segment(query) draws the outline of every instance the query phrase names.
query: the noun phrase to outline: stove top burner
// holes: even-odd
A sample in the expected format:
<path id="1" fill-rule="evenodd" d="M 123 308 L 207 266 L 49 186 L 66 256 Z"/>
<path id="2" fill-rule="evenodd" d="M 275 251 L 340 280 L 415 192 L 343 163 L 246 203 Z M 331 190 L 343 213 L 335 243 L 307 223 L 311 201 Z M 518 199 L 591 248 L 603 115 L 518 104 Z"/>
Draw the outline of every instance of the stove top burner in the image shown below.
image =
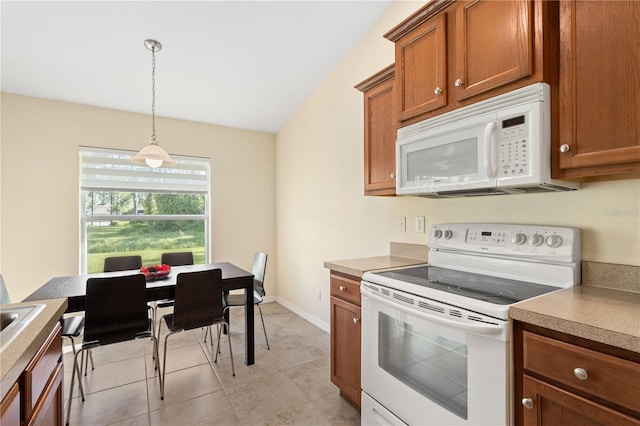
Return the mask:
<path id="1" fill-rule="evenodd" d="M 433 289 L 491 303 L 502 305 L 508 305 L 553 291 L 558 290 L 558 287 L 477 274 L 453 270 L 432 266 L 420 266 L 403 269 L 379 272 L 375 274 Z"/>
<path id="2" fill-rule="evenodd" d="M 507 295 L 513 297 L 513 292 L 509 290 L 498 288 L 467 288 L 463 286 L 453 286 L 449 285 L 448 288 L 448 292 L 472 298 L 480 298 L 487 297 L 492 298 L 499 297 Z"/>

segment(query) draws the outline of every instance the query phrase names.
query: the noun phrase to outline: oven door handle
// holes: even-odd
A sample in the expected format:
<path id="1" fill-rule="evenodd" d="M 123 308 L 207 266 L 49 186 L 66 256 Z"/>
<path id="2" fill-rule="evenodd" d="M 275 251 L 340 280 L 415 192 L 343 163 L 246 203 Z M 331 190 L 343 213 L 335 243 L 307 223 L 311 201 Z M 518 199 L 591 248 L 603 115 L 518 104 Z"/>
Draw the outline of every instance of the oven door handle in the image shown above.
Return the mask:
<path id="1" fill-rule="evenodd" d="M 367 292 L 366 293 L 362 292 L 364 297 L 369 297 L 383 304 L 407 313 L 435 323 L 456 329 L 481 335 L 495 335 L 500 334 L 503 330 L 503 326 L 499 325 L 481 324 L 470 324 L 433 315 L 420 311 L 416 309 L 412 309 L 399 303 L 393 301 L 389 299 Z"/>

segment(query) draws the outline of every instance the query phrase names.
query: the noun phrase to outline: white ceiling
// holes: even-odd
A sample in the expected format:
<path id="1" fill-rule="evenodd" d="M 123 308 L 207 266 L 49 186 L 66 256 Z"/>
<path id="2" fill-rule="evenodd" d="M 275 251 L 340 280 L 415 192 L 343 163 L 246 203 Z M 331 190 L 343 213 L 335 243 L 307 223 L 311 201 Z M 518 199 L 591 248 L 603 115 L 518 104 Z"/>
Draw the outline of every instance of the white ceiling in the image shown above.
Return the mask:
<path id="1" fill-rule="evenodd" d="M 0 5 L 1 21 L 1 89 L 5 92 L 147 114 L 151 114 L 151 52 L 144 47 L 143 41 L 149 37 L 160 41 L 164 47 L 156 55 L 156 115 L 246 129 L 275 133 L 387 9 L 393 1 L 76 1 L 1 1 Z"/>

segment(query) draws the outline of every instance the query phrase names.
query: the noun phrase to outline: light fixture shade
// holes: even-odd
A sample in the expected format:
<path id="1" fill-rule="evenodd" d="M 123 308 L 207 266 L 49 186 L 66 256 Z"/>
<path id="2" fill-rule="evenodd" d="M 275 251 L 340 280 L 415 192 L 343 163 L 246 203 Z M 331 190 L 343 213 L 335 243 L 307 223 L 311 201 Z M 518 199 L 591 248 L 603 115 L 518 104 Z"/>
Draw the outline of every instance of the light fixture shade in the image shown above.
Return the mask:
<path id="1" fill-rule="evenodd" d="M 142 148 L 136 155 L 131 158 L 131 162 L 138 164 L 145 164 L 150 167 L 157 168 L 163 165 L 171 165 L 176 163 L 163 148 L 158 145 L 157 141 L 152 140 L 149 144 Z"/>

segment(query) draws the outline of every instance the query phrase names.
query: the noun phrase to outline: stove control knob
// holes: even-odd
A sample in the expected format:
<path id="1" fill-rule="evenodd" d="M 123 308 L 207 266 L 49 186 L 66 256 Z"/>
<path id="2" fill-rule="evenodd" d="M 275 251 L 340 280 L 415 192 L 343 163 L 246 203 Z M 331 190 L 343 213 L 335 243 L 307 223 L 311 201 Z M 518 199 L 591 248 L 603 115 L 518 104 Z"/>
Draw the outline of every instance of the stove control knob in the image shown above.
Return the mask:
<path id="1" fill-rule="evenodd" d="M 453 234 L 451 230 L 445 230 L 444 233 L 444 238 L 447 240 L 451 239 L 453 235 Z"/>
<path id="2" fill-rule="evenodd" d="M 434 238 L 438 239 L 441 238 L 443 233 L 442 232 L 440 229 L 435 229 L 433 233 Z"/>
<path id="3" fill-rule="evenodd" d="M 538 234 L 535 234 L 531 237 L 530 244 L 534 246 L 539 246 L 544 242 L 544 238 L 542 235 Z"/>
<path id="4" fill-rule="evenodd" d="M 547 238 L 546 242 L 549 247 L 556 248 L 561 246 L 563 242 L 562 237 L 558 235 L 552 235 Z"/>
<path id="5" fill-rule="evenodd" d="M 511 241 L 513 244 L 518 245 L 523 245 L 526 241 L 527 239 L 525 234 L 521 233 L 516 233 L 516 234 L 512 236 Z"/>

